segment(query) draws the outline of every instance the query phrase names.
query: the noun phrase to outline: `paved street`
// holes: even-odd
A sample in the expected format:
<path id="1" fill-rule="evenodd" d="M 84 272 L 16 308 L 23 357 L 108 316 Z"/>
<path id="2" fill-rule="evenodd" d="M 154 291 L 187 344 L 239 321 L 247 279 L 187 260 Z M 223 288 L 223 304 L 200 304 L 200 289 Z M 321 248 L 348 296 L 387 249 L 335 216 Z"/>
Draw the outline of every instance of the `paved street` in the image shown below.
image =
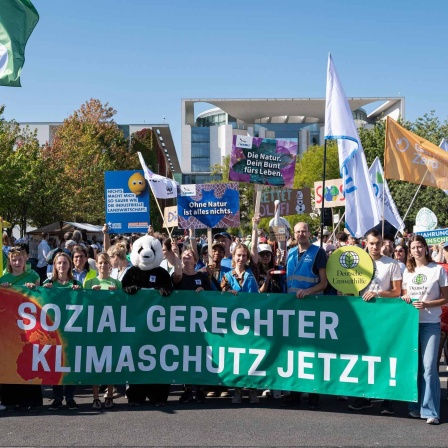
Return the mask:
<path id="1" fill-rule="evenodd" d="M 347 410 L 347 402 L 337 401 L 335 397 L 327 396 L 321 397 L 321 410 L 309 411 L 305 399 L 300 407 L 288 409 L 282 408 L 277 400 L 262 398 L 259 405 L 249 405 L 246 397 L 241 406 L 231 405 L 231 398 L 211 398 L 204 404 L 191 403 L 183 404 L 178 403 L 179 386 L 171 392 L 169 407 L 161 408 L 147 406 L 140 408 L 129 408 L 123 396 L 115 400 L 117 404 L 113 411 L 92 412 L 90 389 L 81 387 L 76 397 L 80 406 L 78 411 L 63 409 L 56 413 L 45 410 L 38 414 L 30 414 L 22 412 L 4 412 L 0 414 L 1 446 L 209 446 L 396 446 L 447 447 L 448 403 L 446 397 L 446 371 L 444 371 L 442 381 L 442 424 L 438 426 L 427 425 L 424 420 L 408 419 L 406 403 L 396 402 L 396 415 L 391 417 L 379 415 L 380 403 L 376 402 L 373 408 L 357 413 Z M 50 390 L 45 389 L 46 405 L 51 395 Z"/>

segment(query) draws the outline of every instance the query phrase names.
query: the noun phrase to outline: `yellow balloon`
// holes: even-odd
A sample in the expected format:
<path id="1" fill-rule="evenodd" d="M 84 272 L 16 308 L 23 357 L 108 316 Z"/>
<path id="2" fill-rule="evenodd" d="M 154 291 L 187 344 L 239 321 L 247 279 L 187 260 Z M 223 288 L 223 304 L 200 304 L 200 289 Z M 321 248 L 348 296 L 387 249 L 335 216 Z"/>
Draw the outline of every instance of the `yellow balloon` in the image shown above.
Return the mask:
<path id="1" fill-rule="evenodd" d="M 129 178 L 128 183 L 129 190 L 133 193 L 137 195 L 145 191 L 146 185 L 146 183 L 145 179 L 141 173 L 135 173 Z"/>

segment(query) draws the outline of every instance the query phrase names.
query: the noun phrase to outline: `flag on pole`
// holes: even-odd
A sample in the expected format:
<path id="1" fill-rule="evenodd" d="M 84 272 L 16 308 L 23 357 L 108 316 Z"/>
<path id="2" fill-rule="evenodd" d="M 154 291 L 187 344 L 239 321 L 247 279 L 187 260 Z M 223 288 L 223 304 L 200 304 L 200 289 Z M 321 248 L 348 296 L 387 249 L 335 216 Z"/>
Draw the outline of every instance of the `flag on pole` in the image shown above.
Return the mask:
<path id="1" fill-rule="evenodd" d="M 383 210 L 383 200 L 384 202 L 384 213 L 383 218 L 386 220 L 397 229 L 401 231 L 405 228 L 404 223 L 400 216 L 391 194 L 386 180 L 385 180 L 383 171 L 380 160 L 376 157 L 369 170 L 370 175 L 376 198 L 379 210 Z"/>
<path id="2" fill-rule="evenodd" d="M 396 121 L 387 116 L 386 127 L 386 136 L 384 164 L 385 166 L 385 177 L 389 179 L 395 179 L 423 185 L 435 187 L 447 191 L 448 189 L 448 152 L 402 127 Z"/>
<path id="3" fill-rule="evenodd" d="M 38 13 L 30 0 L 1 0 L 0 13 L 0 86 L 21 87 L 20 74 L 25 61 L 25 49 L 28 39 L 36 25 L 39 19 Z"/>
<path id="4" fill-rule="evenodd" d="M 338 148 L 340 172 L 343 179 L 344 191 L 346 202 L 346 209 L 345 214 L 346 226 L 352 235 L 356 237 L 361 237 L 369 230 L 379 223 L 381 218 L 372 184 L 370 178 L 365 156 L 348 101 L 335 68 L 330 54 L 328 60 L 326 94 L 325 127 L 325 140 L 337 140 Z"/>
<path id="5" fill-rule="evenodd" d="M 149 182 L 151 190 L 156 198 L 161 199 L 168 199 L 177 197 L 177 183 L 173 180 L 163 176 L 153 173 L 147 166 L 140 152 L 137 152 L 144 173 L 145 179 Z"/>

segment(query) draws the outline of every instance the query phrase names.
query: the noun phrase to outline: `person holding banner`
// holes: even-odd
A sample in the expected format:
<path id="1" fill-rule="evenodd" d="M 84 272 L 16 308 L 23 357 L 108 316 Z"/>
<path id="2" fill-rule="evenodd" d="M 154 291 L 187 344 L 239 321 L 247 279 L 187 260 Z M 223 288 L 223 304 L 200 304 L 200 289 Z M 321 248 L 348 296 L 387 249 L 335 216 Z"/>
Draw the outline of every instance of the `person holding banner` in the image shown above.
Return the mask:
<path id="1" fill-rule="evenodd" d="M 327 257 L 325 251 L 321 248 L 312 244 L 310 240 L 311 236 L 308 224 L 304 222 L 299 222 L 294 227 L 294 233 L 297 246 L 289 250 L 287 257 L 287 293 L 294 294 L 299 299 L 303 299 L 308 295 L 322 294 L 327 286 L 326 266 L 327 262 Z M 292 392 L 284 398 L 282 405 L 286 407 L 291 407 L 300 404 L 301 400 L 301 392 Z M 309 409 L 317 409 L 320 407 L 318 394 L 311 393 L 309 396 Z"/>
<path id="2" fill-rule="evenodd" d="M 374 266 L 374 276 L 368 286 L 359 293 L 366 302 L 378 297 L 396 298 L 400 296 L 402 284 L 402 275 L 397 261 L 387 256 L 382 255 L 383 243 L 382 235 L 375 229 L 371 229 L 366 236 L 366 243 L 369 254 L 372 259 Z M 348 407 L 352 410 L 357 411 L 373 407 L 370 399 L 359 397 L 354 400 Z M 392 401 L 388 400 L 384 400 L 380 411 L 382 415 L 393 415 L 395 411 Z"/>
<path id="3" fill-rule="evenodd" d="M 11 247 L 9 251 L 7 261 L 6 274 L 0 277 L 0 287 L 4 288 L 8 288 L 16 286 L 24 286 L 32 289 L 40 285 L 40 277 L 35 271 L 26 269 L 26 261 L 28 257 L 24 248 L 18 246 L 16 247 Z M 5 410 L 7 406 L 20 408 L 24 408 L 32 412 L 42 405 L 42 393 L 40 385 L 20 385 L 8 384 L 2 386 L 2 404 L 0 404 L 0 410 Z"/>
<path id="4" fill-rule="evenodd" d="M 409 246 L 409 254 L 403 279 L 402 299 L 414 306 L 419 312 L 419 355 L 418 386 L 419 398 L 418 403 L 409 403 L 409 417 L 426 419 L 427 424 L 435 425 L 439 424 L 440 412 L 440 382 L 438 372 L 438 353 L 441 330 L 440 319 L 442 306 L 448 303 L 448 279 L 444 268 L 432 261 L 425 238 L 420 235 L 416 235 L 411 238 Z"/>
<path id="5" fill-rule="evenodd" d="M 221 288 L 223 292 L 227 291 L 237 296 L 239 292 L 259 293 L 258 285 L 256 280 L 249 268 L 247 264 L 250 258 L 250 254 L 249 250 L 245 244 L 241 243 L 235 247 L 232 258 L 232 270 L 224 275 L 221 282 Z M 242 398 L 242 388 L 236 388 L 232 400 L 232 404 L 241 404 Z M 249 401 L 251 404 L 255 404 L 259 402 L 256 389 L 249 389 Z"/>
<path id="6" fill-rule="evenodd" d="M 205 290 L 210 291 L 211 287 L 210 280 L 207 273 L 195 270 L 195 266 L 197 262 L 197 253 L 192 249 L 185 249 L 182 253 L 181 257 L 182 265 L 176 263 L 172 279 L 174 285 L 174 289 L 179 290 L 193 290 L 199 293 Z M 195 400 L 199 403 L 203 403 L 206 399 L 204 389 L 202 386 L 196 385 L 184 385 L 184 391 L 178 400 L 182 403 L 187 403 Z M 193 397 L 193 390 L 195 390 L 195 394 Z"/>
<path id="7" fill-rule="evenodd" d="M 97 258 L 98 276 L 85 282 L 85 289 L 104 290 L 115 291 L 113 290 L 121 289 L 121 282 L 115 279 L 110 276 L 111 266 L 110 256 L 106 253 L 100 253 Z M 113 396 L 114 385 L 107 385 L 107 394 L 104 406 L 106 409 L 110 409 L 114 407 Z M 92 409 L 98 410 L 102 407 L 99 396 L 99 385 L 93 385 L 93 400 Z"/>
<path id="8" fill-rule="evenodd" d="M 49 288 L 55 287 L 58 288 L 70 288 L 75 290 L 83 287 L 73 276 L 73 269 L 72 258 L 64 252 L 60 252 L 56 254 L 53 263 L 53 269 L 52 278 L 45 281 L 42 287 Z M 53 390 L 54 398 L 49 408 L 52 411 L 57 411 L 63 406 L 64 393 L 66 404 L 69 410 L 74 410 L 78 409 L 77 403 L 74 399 L 75 387 L 74 385 L 68 385 L 64 386 L 60 385 L 53 385 Z"/>

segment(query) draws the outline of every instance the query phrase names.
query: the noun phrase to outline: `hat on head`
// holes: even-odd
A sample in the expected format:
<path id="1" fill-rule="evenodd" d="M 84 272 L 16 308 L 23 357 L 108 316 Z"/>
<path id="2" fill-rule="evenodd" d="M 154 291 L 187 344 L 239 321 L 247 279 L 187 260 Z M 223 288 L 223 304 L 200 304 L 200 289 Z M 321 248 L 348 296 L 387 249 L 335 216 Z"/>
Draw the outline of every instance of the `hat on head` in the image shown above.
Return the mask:
<path id="1" fill-rule="evenodd" d="M 448 241 L 444 242 L 442 245 L 443 249 L 447 249 L 448 251 Z"/>
<path id="2" fill-rule="evenodd" d="M 221 248 L 224 252 L 225 250 L 225 248 L 223 244 L 219 242 L 215 241 L 212 245 L 212 249 L 216 248 L 214 247 L 218 247 Z"/>
<path id="3" fill-rule="evenodd" d="M 203 252 L 208 251 L 208 244 L 203 244 L 201 248 L 201 253 L 205 253 Z"/>
<path id="4" fill-rule="evenodd" d="M 221 236 L 226 238 L 230 240 L 231 242 L 232 240 L 232 238 L 228 232 L 222 232 L 215 235 L 215 239 L 216 237 Z"/>
<path id="5" fill-rule="evenodd" d="M 323 236 L 329 236 L 330 234 L 330 232 L 326 229 L 324 229 L 322 233 Z"/>
<path id="6" fill-rule="evenodd" d="M 67 240 L 65 244 L 65 248 L 67 248 L 71 246 L 73 246 L 77 244 L 76 241 L 72 240 Z"/>
<path id="7" fill-rule="evenodd" d="M 261 244 L 259 245 L 258 246 L 258 253 L 264 252 L 268 252 L 272 253 L 272 249 L 270 245 L 268 244 Z"/>

